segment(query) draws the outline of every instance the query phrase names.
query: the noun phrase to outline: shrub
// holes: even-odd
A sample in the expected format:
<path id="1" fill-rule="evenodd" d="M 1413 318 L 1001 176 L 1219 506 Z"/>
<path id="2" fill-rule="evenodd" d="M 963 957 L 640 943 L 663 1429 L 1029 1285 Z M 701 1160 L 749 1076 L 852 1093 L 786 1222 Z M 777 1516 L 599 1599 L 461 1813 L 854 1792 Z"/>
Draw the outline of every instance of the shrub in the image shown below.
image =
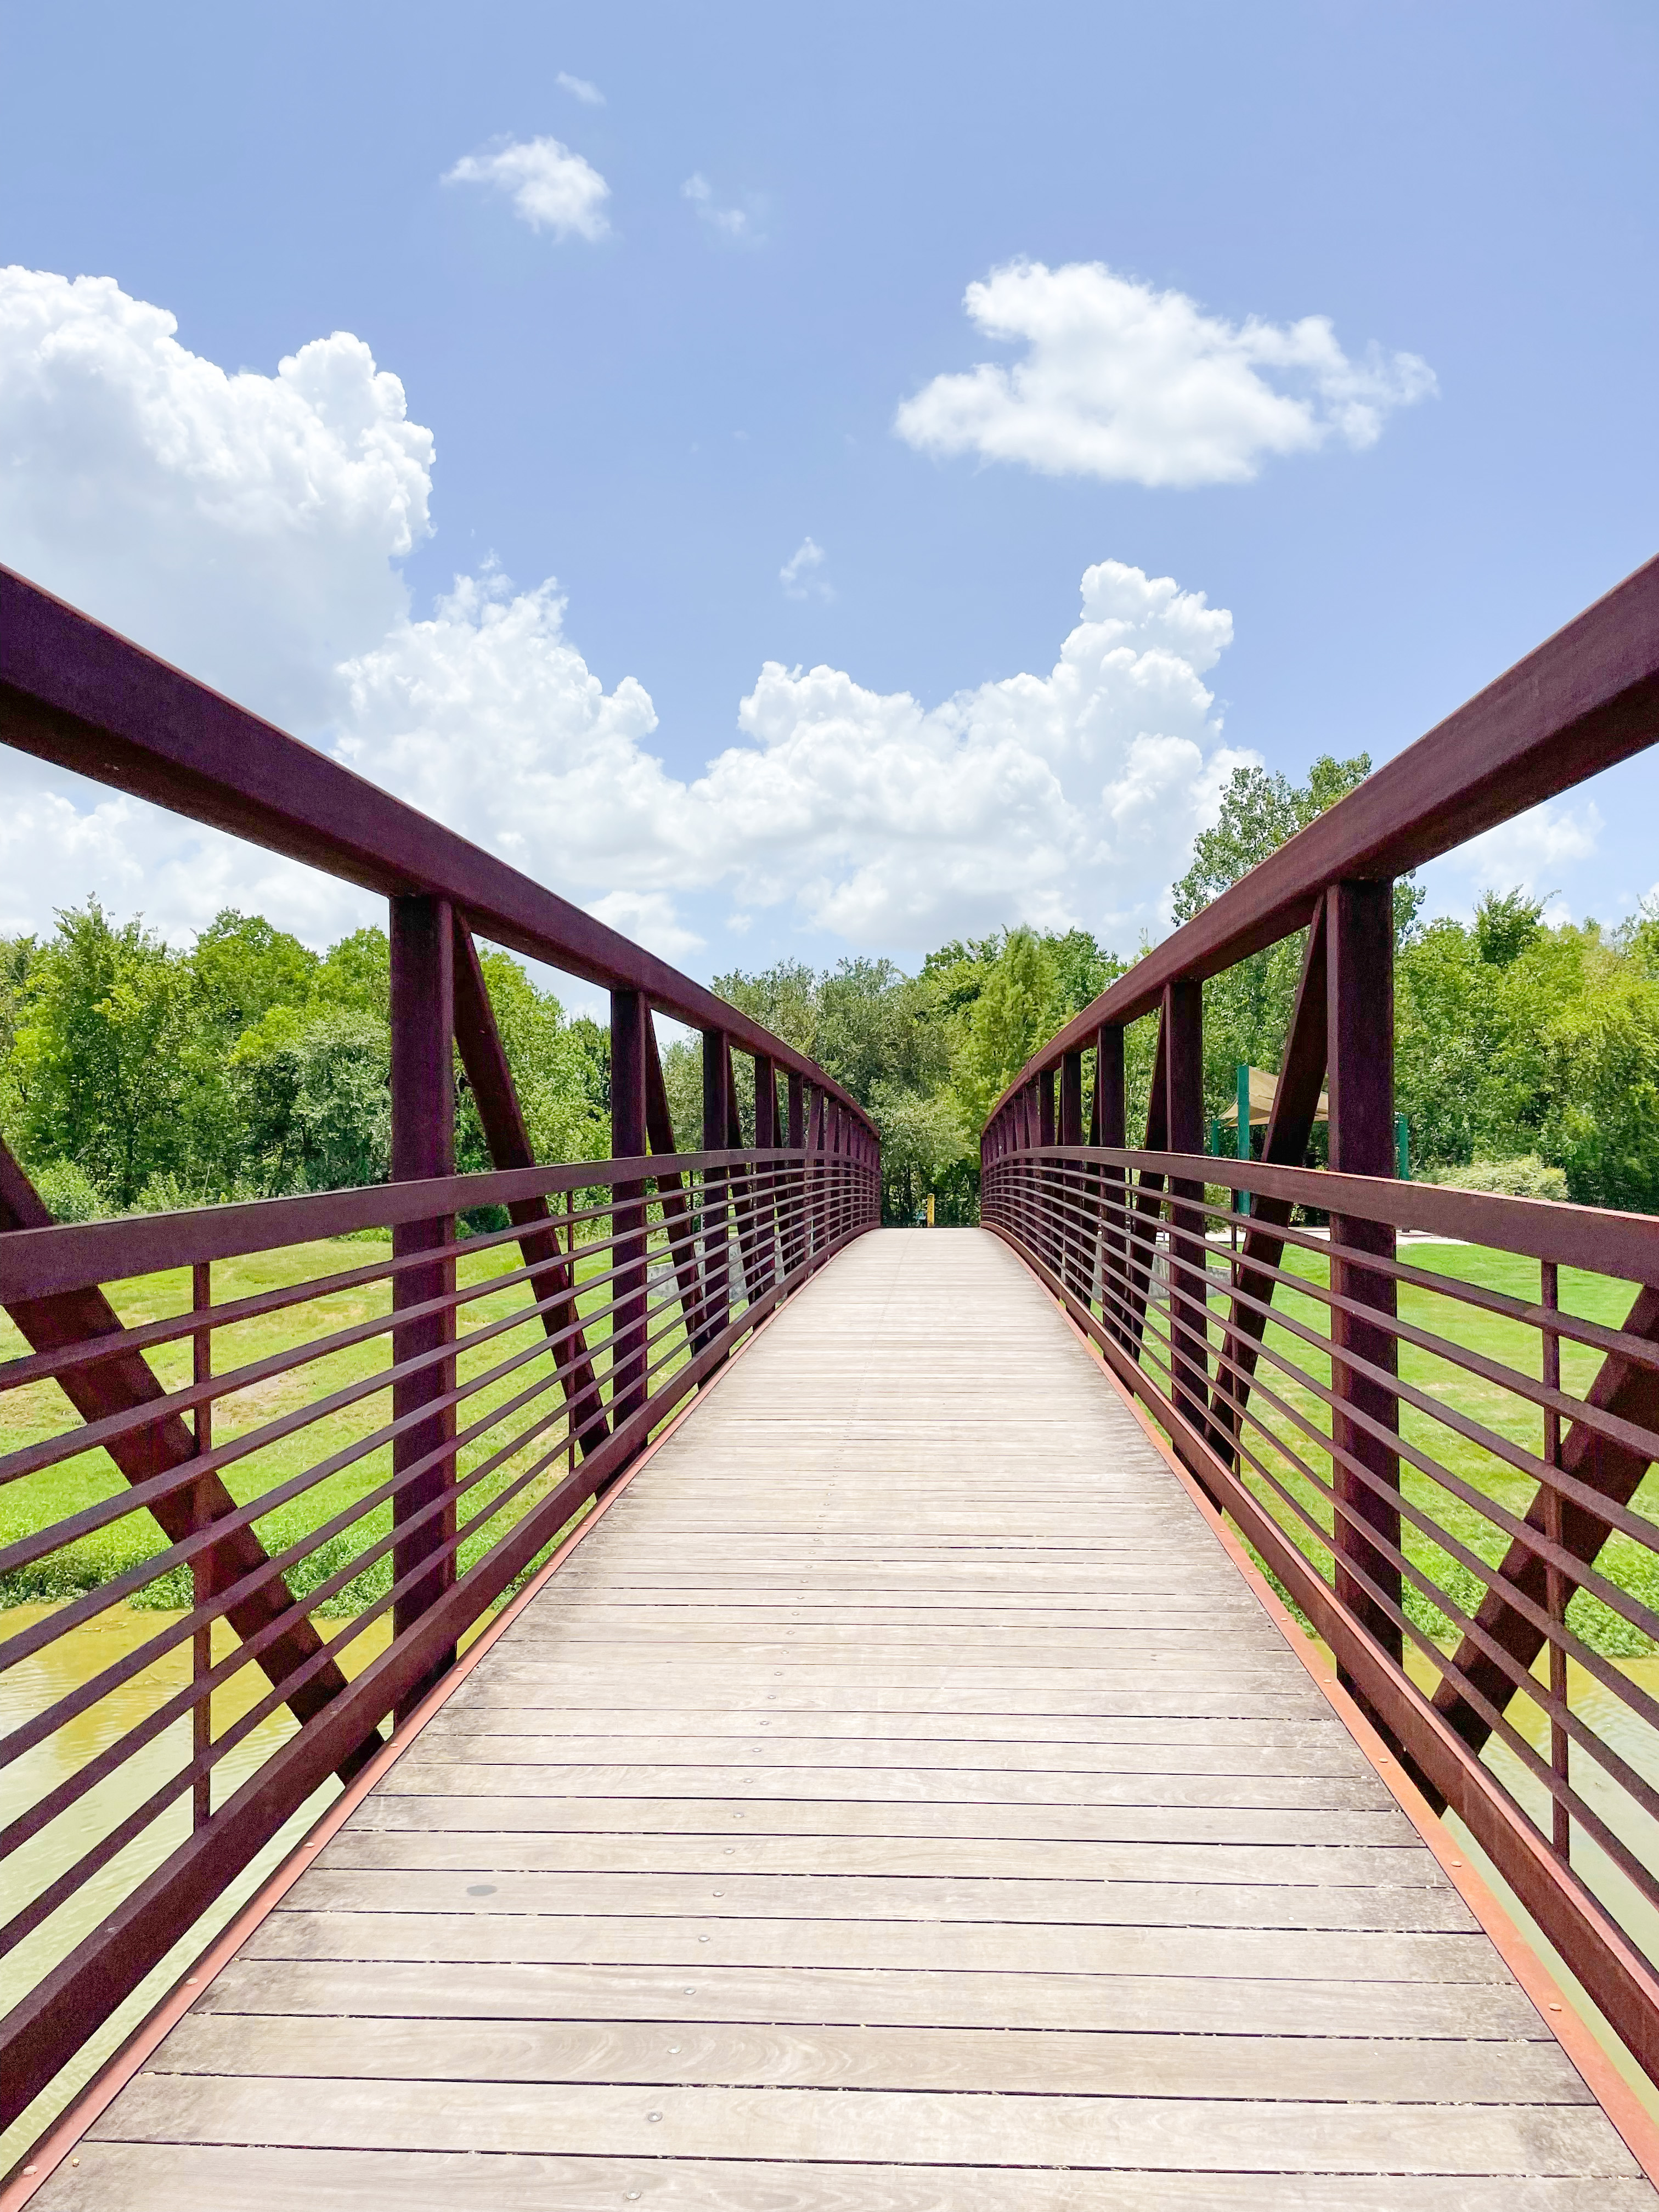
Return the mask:
<path id="1" fill-rule="evenodd" d="M 1569 1196 L 1567 1176 L 1561 1167 L 1546 1165 L 1535 1154 L 1500 1160 L 1477 1160 L 1465 1166 L 1446 1169 L 1426 1179 L 1443 1186 L 1474 1191 L 1565 1202 Z"/>
<path id="2" fill-rule="evenodd" d="M 48 1164 L 33 1177 L 39 1196 L 58 1223 L 79 1223 L 103 1218 L 111 1210 L 101 1193 L 77 1162 L 62 1158 Z"/>

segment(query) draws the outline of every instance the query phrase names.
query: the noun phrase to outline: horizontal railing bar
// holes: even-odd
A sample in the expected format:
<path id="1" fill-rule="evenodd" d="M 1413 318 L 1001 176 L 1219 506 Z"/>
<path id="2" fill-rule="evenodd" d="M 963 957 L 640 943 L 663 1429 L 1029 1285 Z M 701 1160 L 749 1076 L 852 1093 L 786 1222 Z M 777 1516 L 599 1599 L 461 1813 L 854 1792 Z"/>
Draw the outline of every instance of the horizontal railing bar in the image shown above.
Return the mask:
<path id="1" fill-rule="evenodd" d="M 655 1401 L 629 1418 L 568 1480 L 513 1526 L 440 1597 L 421 1620 L 263 1764 L 209 1823 L 125 1899 L 0 2021 L 0 2124 L 9 2124 L 84 2039 L 88 2023 L 106 2017 L 219 1892 L 226 1875 L 246 1862 L 362 1737 L 368 1724 L 384 1717 L 425 1675 L 434 1660 L 522 1571 L 580 1505 L 618 1473 L 672 1408 L 716 1369 L 783 1298 L 787 1286 L 775 1283 L 758 1302 L 667 1380 Z M 801 1285 L 869 1225 L 857 1220 L 804 1261 L 792 1281 Z"/>
<path id="2" fill-rule="evenodd" d="M 1133 1169 L 1183 1181 L 1215 1183 L 1340 1215 L 1357 1216 L 1401 1229 L 1418 1229 L 1632 1282 L 1659 1285 L 1659 1217 L 1411 1182 L 1223 1159 L 1211 1155 L 1057 1146 L 1037 1148 L 1009 1157 L 1041 1163 L 1070 1161 Z"/>
<path id="3" fill-rule="evenodd" d="M 1540 1832 L 1374 1638 L 1339 1603 L 1331 1588 L 1209 1444 L 1112 1340 L 1106 1326 L 1073 1302 L 1041 1259 L 1009 1237 L 1036 1272 L 1076 1315 L 1114 1372 L 1206 1468 L 1205 1481 L 1223 1490 L 1244 1533 L 1358 1683 L 1363 1694 L 1425 1770 L 1432 1786 L 1461 1815 L 1553 1942 L 1563 1951 L 1649 2071 L 1659 2075 L 1659 1991 L 1652 1968 L 1629 1936 L 1569 1866 L 1561 1862 Z M 992 1219 L 993 1231 L 1008 1237 L 1001 1224 Z"/>
<path id="4" fill-rule="evenodd" d="M 1366 1251 L 1363 1256 L 1368 1271 L 1561 1336 L 1605 1353 L 1616 1353 L 1644 1366 L 1659 1370 L 1659 1344 L 1611 1326 L 1580 1317 L 1562 1308 L 1549 1308 L 1497 1291 L 1463 1278 L 1444 1276 L 1389 1256 Z M 1328 1237 L 1288 1224 L 1273 1225 L 1272 1237 L 1313 1255 L 1354 1253 L 1358 1248 L 1334 1244 Z M 1205 1200 L 1182 1201 L 1220 1222 L 1248 1231 L 1262 1227 L 1257 1219 Z M 1206 1180 L 1227 1185 L 1230 1177 L 1212 1175 Z M 1253 1271 L 1267 1264 L 1258 1257 L 1249 1262 Z M 1212 1165 L 1232 1164 L 1206 1154 Z M 1069 1188 L 1079 1188 L 1075 1178 Z M 1086 1203 L 1096 1203 L 1091 1193 Z"/>
<path id="5" fill-rule="evenodd" d="M 806 1168 L 825 1162 L 837 1182 L 851 1171 L 871 1175 L 848 1156 L 780 1148 L 759 1154 L 740 1151 L 642 1156 L 379 1184 L 344 1190 L 249 1200 L 179 1212 L 0 1231 L 0 1304 L 7 1304 L 210 1261 L 319 1241 L 366 1229 L 392 1227 L 582 1189 L 747 1164 L 753 1160 Z M 459 1241 L 457 1253 L 550 1231 L 564 1222 L 563 1214 Z"/>
<path id="6" fill-rule="evenodd" d="M 0 568 L 0 742 L 389 897 L 417 890 L 451 901 L 474 933 L 603 988 L 641 991 L 650 1005 L 693 1029 L 723 1030 L 741 1050 L 767 1057 L 832 1096 L 873 1134 L 873 1123 L 855 1098 L 806 1055 L 653 953 L 331 757 L 292 737 L 7 568 Z"/>

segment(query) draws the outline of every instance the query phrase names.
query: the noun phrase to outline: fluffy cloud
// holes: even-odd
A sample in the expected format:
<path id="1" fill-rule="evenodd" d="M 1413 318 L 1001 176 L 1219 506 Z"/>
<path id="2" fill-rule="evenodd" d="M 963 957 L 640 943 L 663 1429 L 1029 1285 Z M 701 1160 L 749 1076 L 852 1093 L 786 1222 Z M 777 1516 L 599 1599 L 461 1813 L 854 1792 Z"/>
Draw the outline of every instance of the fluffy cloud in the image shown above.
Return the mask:
<path id="1" fill-rule="evenodd" d="M 477 183 L 508 193 L 517 215 L 534 229 L 550 228 L 557 239 L 574 234 L 593 242 L 607 235 L 609 227 L 604 207 L 611 190 L 604 177 L 582 157 L 553 137 L 539 137 L 526 142 L 506 141 L 486 152 L 463 157 L 441 180 L 446 184 Z"/>
<path id="2" fill-rule="evenodd" d="M 556 80 L 559 86 L 585 106 L 602 106 L 606 104 L 604 94 L 592 82 L 560 70 Z"/>
<path id="3" fill-rule="evenodd" d="M 1099 263 L 1048 266 L 1017 260 L 968 287 L 964 303 L 971 320 L 990 338 L 1027 344 L 1027 355 L 1011 368 L 984 362 L 966 373 L 938 376 L 896 410 L 897 434 L 921 450 L 1021 463 L 1048 474 L 1079 474 L 1158 487 L 1249 481 L 1267 457 L 1316 450 L 1334 439 L 1358 450 L 1376 442 L 1388 413 L 1435 390 L 1433 373 L 1417 356 L 1370 349 L 1359 362 L 1345 354 L 1327 317 L 1312 315 L 1285 326 L 1252 318 L 1238 325 L 1206 313 L 1190 297 L 1122 277 Z"/>
<path id="4" fill-rule="evenodd" d="M 1006 921 L 1086 922 L 1126 942 L 1163 919 L 1159 902 L 1238 755 L 1223 748 L 1206 677 L 1231 638 L 1231 617 L 1174 583 L 1109 561 L 1084 575 L 1081 612 L 1048 674 L 1016 674 L 934 704 L 864 688 L 846 671 L 766 664 L 738 713 L 738 739 L 692 779 L 672 775 L 654 749 L 658 715 L 644 688 L 627 676 L 608 690 L 564 632 L 564 603 L 552 582 L 520 591 L 496 572 L 460 577 L 428 616 L 412 614 L 396 562 L 426 528 L 433 442 L 358 339 L 341 336 L 303 348 L 273 376 L 227 375 L 177 344 L 172 319 L 114 287 L 16 273 L 0 294 L 0 449 L 15 459 L 0 478 L 0 556 L 291 727 L 672 958 L 690 958 L 710 927 L 766 915 L 777 931 L 805 925 L 897 952 Z M 96 890 L 183 938 L 227 902 L 264 911 L 315 943 L 373 915 L 373 900 L 266 854 L 0 751 L 0 931 L 49 925 L 52 906 Z M 798 583 L 815 573 L 810 539 L 784 571 Z"/>
<path id="5" fill-rule="evenodd" d="M 1595 854 L 1605 824 L 1600 810 L 1591 799 L 1575 805 L 1548 801 L 1478 836 L 1440 864 L 1471 878 L 1477 889 L 1505 892 L 1518 886 L 1530 896 L 1549 895 L 1559 887 L 1551 878 Z"/>
<path id="6" fill-rule="evenodd" d="M 792 672 L 769 662 L 740 709 L 739 726 L 755 744 L 722 753 L 688 795 L 719 829 L 719 849 L 741 900 L 753 907 L 793 902 L 809 921 L 862 945 L 920 949 L 947 934 L 1019 921 L 1060 927 L 1079 921 L 1121 933 L 1164 921 L 1159 901 L 1199 830 L 1213 819 L 1221 784 L 1245 756 L 1220 748 L 1212 694 L 1200 680 L 1231 638 L 1231 617 L 1166 580 L 1109 561 L 1085 573 L 1081 615 L 1046 678 L 1026 673 L 984 684 L 929 709 L 906 693 L 878 695 L 830 667 Z"/>
<path id="7" fill-rule="evenodd" d="M 126 295 L 111 278 L 76 279 L 13 267 L 0 272 L 0 558 L 98 617 L 289 726 L 313 727 L 333 702 L 335 664 L 383 636 L 407 605 L 396 561 L 428 533 L 433 435 L 407 419 L 404 389 L 358 338 L 341 332 L 302 346 L 270 375 L 225 371 L 180 345 L 171 313 Z"/>

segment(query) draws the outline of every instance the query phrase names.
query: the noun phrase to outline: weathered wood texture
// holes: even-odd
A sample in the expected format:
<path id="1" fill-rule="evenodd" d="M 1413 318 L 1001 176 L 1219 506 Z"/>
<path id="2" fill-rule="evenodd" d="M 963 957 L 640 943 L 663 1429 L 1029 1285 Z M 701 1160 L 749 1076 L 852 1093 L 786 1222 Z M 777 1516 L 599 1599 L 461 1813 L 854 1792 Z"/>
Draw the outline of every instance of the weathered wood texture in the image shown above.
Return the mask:
<path id="1" fill-rule="evenodd" d="M 975 1232 L 913 1231 L 861 1240 L 787 1309 L 642 1474 L 118 2098 L 40 2201 L 108 2212 L 208 2202 L 465 2211 L 616 2203 L 751 2212 L 1088 2212 L 1329 2207 L 1632 2212 L 1656 2200 L 1561 2049 L 1108 1383 L 1012 1254 Z"/>

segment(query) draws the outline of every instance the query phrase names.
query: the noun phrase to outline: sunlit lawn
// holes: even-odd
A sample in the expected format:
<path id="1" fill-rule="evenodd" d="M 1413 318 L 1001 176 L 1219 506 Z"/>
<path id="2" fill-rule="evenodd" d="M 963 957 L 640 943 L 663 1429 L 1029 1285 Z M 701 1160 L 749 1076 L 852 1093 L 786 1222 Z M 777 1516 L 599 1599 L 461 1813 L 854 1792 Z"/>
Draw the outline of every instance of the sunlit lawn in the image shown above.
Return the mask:
<path id="1" fill-rule="evenodd" d="M 1543 1433 L 1539 1409 L 1441 1357 L 1405 1344 L 1401 1350 L 1401 1378 L 1504 1437 L 1540 1454 Z M 1479 1310 L 1438 1291 L 1401 1285 L 1400 1318 L 1535 1378 L 1540 1374 L 1540 1338 L 1535 1328 Z M 1503 1507 L 1523 1516 L 1535 1492 L 1534 1480 L 1430 1414 L 1406 1405 L 1401 1409 L 1401 1437 Z M 1285 1449 L 1279 1450 L 1250 1424 L 1247 1441 L 1324 1531 L 1331 1528 L 1331 1512 L 1320 1487 L 1330 1481 L 1329 1454 L 1257 1391 L 1251 1407 Z M 1401 1261 L 1425 1273 L 1460 1279 L 1535 1304 L 1540 1293 L 1537 1261 L 1469 1245 L 1413 1243 L 1401 1246 Z M 1330 1385 L 1329 1357 L 1276 1321 L 1270 1324 L 1257 1376 L 1304 1420 L 1328 1436 L 1329 1410 L 1316 1394 L 1274 1364 L 1275 1353 L 1319 1384 Z M 1510 1540 L 1484 1515 L 1402 1458 L 1402 1494 L 1486 1563 L 1500 1562 Z M 1606 1324 L 1621 1326 L 1635 1296 L 1634 1285 L 1563 1267 L 1559 1291 L 1564 1311 Z M 1586 1592 L 1571 1601 L 1569 1624 L 1589 1644 L 1610 1656 L 1635 1656 L 1654 1648 L 1647 1638 Z M 1405 1553 L 1455 1605 L 1471 1612 L 1479 1605 L 1483 1586 L 1471 1571 L 1407 1521 Z M 1659 1564 L 1652 1551 L 1615 1534 L 1597 1564 L 1609 1580 L 1659 1609 Z M 1329 1555 L 1259 1476 L 1249 1476 L 1250 1486 L 1329 1579 Z M 1562 1340 L 1563 1389 L 1583 1396 L 1602 1364 L 1600 1351 Z M 1280 1285 L 1274 1304 L 1322 1338 L 1328 1332 L 1328 1310 L 1317 1297 L 1300 1295 Z M 1444 1614 L 1423 1591 L 1408 1590 L 1407 1612 L 1415 1624 L 1443 1643 L 1453 1633 Z M 1287 1246 L 1284 1265 L 1289 1272 L 1322 1285 L 1329 1279 L 1326 1255 Z M 1651 1470 L 1633 1502 L 1633 1510 L 1659 1521 L 1659 1480 Z M 1218 1349 L 1225 1299 L 1212 1298 L 1212 1341 Z M 1297 1474 L 1288 1453 L 1304 1461 L 1316 1481 Z"/>
<path id="2" fill-rule="evenodd" d="M 516 1431 L 552 1417 L 544 1431 L 461 1498 L 463 1523 L 550 1452 L 551 1463 L 463 1546 L 463 1568 L 559 1481 L 568 1467 L 562 1393 L 556 1385 L 459 1452 L 462 1481 Z M 213 1418 L 215 1447 L 383 1370 L 391 1361 L 389 1331 L 217 1401 Z M 390 1285 L 382 1279 L 214 1332 L 214 1370 L 224 1373 L 390 1311 Z M 167 1540 L 148 1512 L 134 1512 L 6 1579 L 0 1602 L 62 1598 L 106 1580 L 164 1548 Z M 268 1445 L 223 1470 L 227 1487 L 244 1504 L 337 1454 L 390 1420 L 390 1392 L 383 1388 Z M 0 1489 L 0 1542 L 8 1542 L 127 1488 L 107 1455 L 94 1450 Z M 212 1286 L 216 1305 L 372 1264 L 389 1255 L 389 1245 L 338 1239 L 216 1262 Z M 268 1550 L 276 1553 L 329 1522 L 390 1477 L 391 1449 L 383 1445 L 285 1501 L 255 1525 Z M 76 1419 L 56 1382 L 44 1382 L 0 1396 L 0 1440 L 8 1449 L 73 1426 Z M 289 1573 L 297 1595 L 314 1589 L 390 1528 L 390 1503 L 383 1502 L 336 1534 Z M 112 1286 L 111 1301 L 129 1326 L 178 1313 L 190 1305 L 189 1271 L 173 1270 Z M 609 1261 L 578 1253 L 578 1277 L 587 1340 L 602 1381 L 607 1364 L 609 1284 L 594 1282 Z M 459 1428 L 550 1376 L 552 1361 L 545 1351 L 490 1383 L 457 1410 Z M 528 1321 L 460 1355 L 461 1381 L 546 1343 L 540 1320 Z M 463 1336 L 527 1305 L 532 1293 L 523 1281 L 462 1306 L 457 1327 Z M 457 1269 L 461 1286 L 483 1283 L 522 1264 L 516 1243 L 462 1255 Z M 354 1611 L 386 1586 L 390 1566 L 384 1557 L 325 1602 L 324 1611 Z M 150 1366 L 167 1389 L 189 1382 L 192 1347 L 187 1337 L 150 1352 Z M 148 1584 L 132 1601 L 169 1607 L 189 1604 L 187 1571 L 177 1569 Z M 28 1349 L 9 1322 L 0 1317 L 0 1358 Z M 662 1285 L 653 1280 L 653 1332 L 672 1322 L 676 1309 L 657 1311 Z M 684 1356 L 677 1328 L 653 1352 Z"/>

